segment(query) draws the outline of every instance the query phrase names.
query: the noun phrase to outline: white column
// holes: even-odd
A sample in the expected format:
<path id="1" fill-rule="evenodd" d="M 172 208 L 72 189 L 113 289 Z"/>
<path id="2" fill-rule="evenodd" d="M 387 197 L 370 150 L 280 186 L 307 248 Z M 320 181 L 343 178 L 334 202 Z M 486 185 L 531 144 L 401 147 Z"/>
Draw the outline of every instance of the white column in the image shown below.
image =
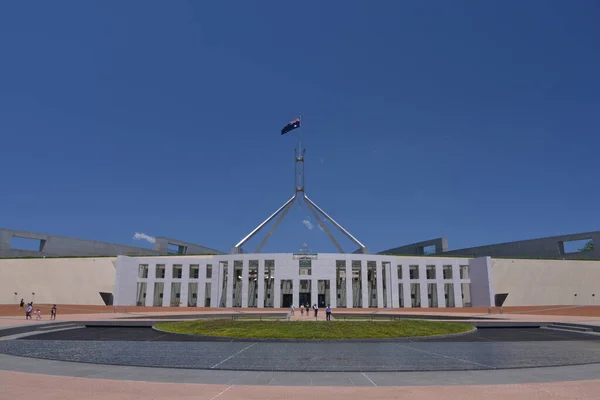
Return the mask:
<path id="1" fill-rule="evenodd" d="M 391 261 L 383 265 L 386 270 L 386 287 L 387 307 L 389 308 L 393 308 L 394 306 L 392 302 L 392 277 L 393 270 Z"/>
<path id="2" fill-rule="evenodd" d="M 421 308 L 429 308 L 429 301 L 427 287 L 428 282 L 427 278 L 426 269 L 426 264 L 419 264 L 419 280 L 420 286 L 421 304 Z"/>
<path id="3" fill-rule="evenodd" d="M 227 271 L 228 269 L 227 276 L 227 291 L 226 306 L 227 308 L 231 308 L 233 303 L 233 283 L 235 278 L 234 275 L 234 265 L 235 261 L 233 259 L 229 259 L 228 262 Z"/>
<path id="4" fill-rule="evenodd" d="M 349 308 L 353 308 L 352 284 L 352 261 L 350 260 L 346 260 L 345 268 L 346 274 L 346 307 Z"/>
<path id="5" fill-rule="evenodd" d="M 205 291 L 206 285 L 206 264 L 200 264 L 199 266 L 198 285 L 197 306 L 200 307 L 204 307 L 205 305 L 205 299 L 206 295 Z"/>
<path id="6" fill-rule="evenodd" d="M 217 259 L 212 265 L 211 290 L 211 307 L 215 308 L 219 307 L 222 288 L 221 288 L 223 276 L 223 273 L 220 262 Z"/>
<path id="7" fill-rule="evenodd" d="M 383 278 L 382 263 L 379 259 L 377 262 L 376 260 L 376 273 L 377 301 L 377 307 L 379 308 L 383 308 Z"/>
<path id="8" fill-rule="evenodd" d="M 412 308 L 411 298 L 410 291 L 410 264 L 402 264 L 403 298 L 404 308 Z"/>
<path id="9" fill-rule="evenodd" d="M 311 276 L 311 308 L 312 306 L 312 305 L 318 303 L 318 279 L 312 278 Z"/>
<path id="10" fill-rule="evenodd" d="M 362 303 L 362 308 L 369 308 L 370 298 L 369 300 L 368 293 L 368 284 L 367 277 L 368 279 L 367 268 L 367 261 L 361 260 L 361 281 Z"/>
<path id="11" fill-rule="evenodd" d="M 395 308 L 399 307 L 399 289 L 398 282 L 399 284 L 398 277 L 398 264 L 391 262 L 390 265 L 390 274 L 388 282 L 388 293 L 391 293 L 391 302 L 388 303 L 388 307 Z"/>
<path id="12" fill-rule="evenodd" d="M 460 266 L 457 264 L 452 264 L 452 274 L 453 292 L 455 303 L 455 307 L 463 307 L 462 293 L 462 289 L 460 277 Z"/>
<path id="13" fill-rule="evenodd" d="M 181 290 L 180 288 L 180 307 L 188 307 L 188 303 L 189 281 L 189 276 L 190 264 L 183 264 L 182 267 Z"/>
<path id="14" fill-rule="evenodd" d="M 330 288 L 329 293 L 330 293 L 329 304 L 332 308 L 336 308 L 337 306 L 337 281 L 335 277 L 334 278 L 329 280 L 330 284 Z M 334 265 L 335 267 L 335 262 Z"/>
<path id="15" fill-rule="evenodd" d="M 299 295 L 300 283 L 300 279 L 297 278 L 292 280 L 293 290 L 293 303 L 294 307 L 298 308 L 299 306 Z"/>
<path id="16" fill-rule="evenodd" d="M 242 297 L 241 307 L 243 308 L 247 308 L 248 306 L 248 297 L 249 287 L 248 289 L 249 283 L 248 279 L 249 273 L 249 262 L 248 258 L 243 260 L 242 279 L 242 289 L 241 293 Z"/>
<path id="17" fill-rule="evenodd" d="M 163 296 L 162 307 L 170 307 L 171 287 L 173 272 L 173 265 L 174 264 L 170 263 L 165 265 L 165 274 L 164 285 Z"/>
<path id="18" fill-rule="evenodd" d="M 273 295 L 274 296 L 273 303 L 273 308 L 281 308 L 281 279 L 278 277 L 281 276 L 281 271 L 277 272 L 277 267 L 275 267 L 275 275 L 273 283 L 274 284 Z"/>
<path id="19" fill-rule="evenodd" d="M 256 308 L 264 308 L 265 304 L 265 260 L 258 260 L 258 275 L 256 278 L 257 285 L 256 290 L 258 290 L 258 298 L 256 304 Z"/>
<path id="20" fill-rule="evenodd" d="M 410 289 L 410 281 L 408 278 L 404 278 L 404 270 L 403 273 L 403 284 L 402 282 L 403 288 L 403 296 L 404 308 L 412 308 L 412 301 Z"/>
<path id="21" fill-rule="evenodd" d="M 492 266 L 491 257 L 481 257 L 469 260 L 469 278 L 471 283 L 470 294 L 472 307 L 483 307 L 494 306 L 495 302 L 495 295 L 493 283 Z"/>
<path id="22" fill-rule="evenodd" d="M 147 283 L 146 291 L 145 306 L 149 307 L 153 306 L 154 290 L 155 281 L 156 277 L 156 264 L 149 264 L 148 276 Z"/>
<path id="23" fill-rule="evenodd" d="M 444 290 L 445 282 L 443 278 L 443 265 L 436 264 L 436 284 L 438 303 L 438 308 L 447 308 L 445 297 L 445 292 Z"/>

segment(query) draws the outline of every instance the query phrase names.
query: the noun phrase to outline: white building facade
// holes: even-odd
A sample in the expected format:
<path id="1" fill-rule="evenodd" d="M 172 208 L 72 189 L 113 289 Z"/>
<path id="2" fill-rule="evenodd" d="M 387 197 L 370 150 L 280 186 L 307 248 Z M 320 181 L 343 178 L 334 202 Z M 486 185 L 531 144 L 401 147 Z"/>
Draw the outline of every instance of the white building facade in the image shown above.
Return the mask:
<path id="1" fill-rule="evenodd" d="M 493 286 L 491 280 L 491 262 L 489 258 L 404 257 L 362 254 L 279 254 L 236 254 L 211 256 L 135 257 L 120 256 L 117 260 L 114 304 L 120 306 L 199 307 L 285 308 L 293 304 L 297 307 L 301 304 L 317 304 L 321 307 L 329 305 L 334 308 L 414 308 L 488 306 L 493 304 Z"/>

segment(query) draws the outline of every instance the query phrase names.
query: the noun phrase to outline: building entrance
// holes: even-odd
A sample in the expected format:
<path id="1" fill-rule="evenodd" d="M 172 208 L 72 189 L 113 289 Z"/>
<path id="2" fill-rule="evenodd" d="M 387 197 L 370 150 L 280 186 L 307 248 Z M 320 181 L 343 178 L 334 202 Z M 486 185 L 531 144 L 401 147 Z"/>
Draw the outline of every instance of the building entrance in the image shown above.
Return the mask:
<path id="1" fill-rule="evenodd" d="M 291 306 L 292 304 L 293 299 L 293 295 L 291 294 L 283 294 L 282 297 L 282 308 L 287 308 Z"/>
<path id="2" fill-rule="evenodd" d="M 318 305 L 321 309 L 322 308 L 326 306 L 325 294 L 319 294 L 318 297 Z"/>
<path id="3" fill-rule="evenodd" d="M 311 293 L 299 293 L 299 304 L 308 304 L 311 306 L 312 306 L 311 299 Z"/>

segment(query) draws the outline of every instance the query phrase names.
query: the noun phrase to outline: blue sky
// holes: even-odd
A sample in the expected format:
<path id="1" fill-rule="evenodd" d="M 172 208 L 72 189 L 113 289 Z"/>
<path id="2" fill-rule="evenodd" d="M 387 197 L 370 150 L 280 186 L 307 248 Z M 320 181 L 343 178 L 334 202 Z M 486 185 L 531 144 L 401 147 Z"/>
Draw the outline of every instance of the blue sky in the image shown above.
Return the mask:
<path id="1" fill-rule="evenodd" d="M 303 112 L 303 136 L 307 151 L 307 191 L 310 197 L 374 251 L 437 237 L 447 237 L 452 248 L 600 229 L 599 141 L 600 89 L 600 4 L 596 1 L 328 1 L 144 1 L 58 1 L 1 2 L 0 9 L 0 227 L 35 231 L 135 245 L 150 245 L 132 238 L 135 232 L 181 239 L 226 251 L 291 196 L 293 189 L 293 152 L 297 131 L 282 137 L 278 131 L 299 112 Z M 295 206 L 263 251 L 295 251 L 305 243 L 315 251 L 336 251 L 322 231 L 305 227 L 304 220 L 316 223 L 305 206 Z M 253 240 L 245 250 L 253 251 L 261 240 Z M 347 240 L 340 240 L 348 251 L 354 248 Z"/>

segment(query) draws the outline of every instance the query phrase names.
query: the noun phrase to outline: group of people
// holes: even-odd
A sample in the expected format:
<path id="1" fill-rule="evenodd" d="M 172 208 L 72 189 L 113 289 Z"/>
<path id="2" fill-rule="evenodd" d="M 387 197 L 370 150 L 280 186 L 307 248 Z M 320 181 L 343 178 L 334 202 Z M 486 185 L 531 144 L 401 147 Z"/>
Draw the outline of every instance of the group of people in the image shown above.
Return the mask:
<path id="1" fill-rule="evenodd" d="M 300 308 L 301 314 L 303 316 L 306 311 L 306 315 L 309 316 L 309 310 L 311 307 L 309 303 L 305 303 L 307 304 L 301 304 L 299 308 Z M 332 310 L 329 304 L 326 308 L 326 320 L 330 321 L 331 320 L 331 316 Z M 312 308 L 314 312 L 314 317 L 317 318 L 319 308 L 317 304 L 313 304 Z M 290 314 L 294 316 L 295 309 L 294 305 L 291 305 L 290 310 Z"/>
<path id="2" fill-rule="evenodd" d="M 25 307 L 25 303 L 23 299 L 21 299 L 20 303 L 20 307 L 21 309 L 25 308 L 25 312 L 26 320 L 32 319 L 32 315 L 31 314 L 33 310 L 33 302 L 28 303 L 26 309 Z M 56 315 L 57 309 L 55 303 L 51 309 L 51 314 L 50 318 L 51 320 L 55 320 L 56 319 Z M 42 320 L 40 308 L 39 310 L 39 307 L 34 313 L 36 317 L 36 320 Z"/>

